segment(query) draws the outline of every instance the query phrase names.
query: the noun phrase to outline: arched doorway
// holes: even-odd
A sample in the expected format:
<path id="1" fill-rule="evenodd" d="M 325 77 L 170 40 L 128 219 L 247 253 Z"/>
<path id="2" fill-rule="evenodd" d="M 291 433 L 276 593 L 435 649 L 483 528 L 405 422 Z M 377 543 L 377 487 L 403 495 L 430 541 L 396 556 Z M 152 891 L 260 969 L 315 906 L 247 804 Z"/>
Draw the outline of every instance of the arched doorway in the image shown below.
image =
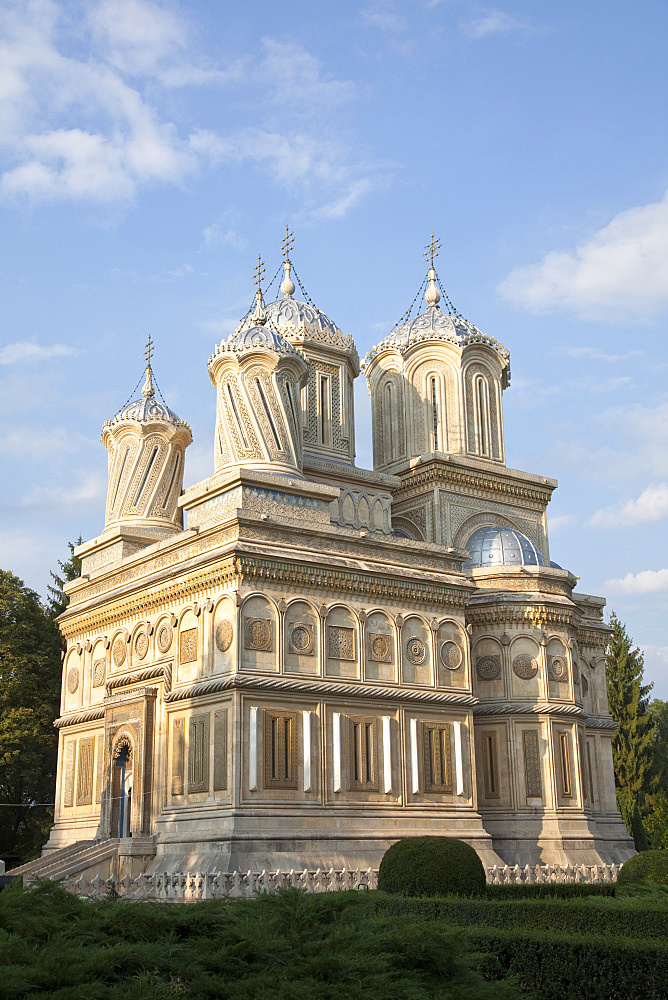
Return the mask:
<path id="1" fill-rule="evenodd" d="M 131 822 L 132 810 L 133 764 L 133 756 L 132 747 L 128 739 L 122 739 L 116 746 L 114 750 L 112 788 L 112 837 L 127 838 L 132 836 L 132 826 Z"/>

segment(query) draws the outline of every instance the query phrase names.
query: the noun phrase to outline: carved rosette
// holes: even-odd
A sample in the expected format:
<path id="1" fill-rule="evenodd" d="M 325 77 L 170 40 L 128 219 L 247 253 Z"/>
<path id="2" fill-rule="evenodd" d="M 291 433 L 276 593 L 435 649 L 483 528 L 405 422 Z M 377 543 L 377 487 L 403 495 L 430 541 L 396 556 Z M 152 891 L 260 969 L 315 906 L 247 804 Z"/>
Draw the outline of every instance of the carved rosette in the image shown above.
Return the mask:
<path id="1" fill-rule="evenodd" d="M 67 688 L 70 694 L 74 694 L 77 690 L 79 685 L 79 670 L 77 666 L 72 666 L 69 670 L 67 676 Z"/>
<path id="2" fill-rule="evenodd" d="M 414 665 L 422 664 L 426 660 L 427 651 L 425 643 L 419 637 L 410 637 L 407 642 L 406 647 L 406 655 L 409 662 Z"/>
<path id="3" fill-rule="evenodd" d="M 535 658 L 525 652 L 514 657 L 512 665 L 513 670 L 517 677 L 521 679 L 528 680 L 536 676 L 538 669 L 538 664 Z"/>
<path id="4" fill-rule="evenodd" d="M 142 630 L 136 635 L 134 643 L 134 651 L 138 659 L 144 659 L 148 652 L 149 646 L 149 639 L 147 631 Z"/>
<path id="5" fill-rule="evenodd" d="M 223 619 L 217 624 L 215 632 L 215 640 L 217 648 L 221 652 L 226 652 L 232 644 L 234 633 L 232 622 L 227 619 Z"/>
<path id="6" fill-rule="evenodd" d="M 499 656 L 493 655 L 487 655 L 479 658 L 476 662 L 476 671 L 478 676 L 481 680 L 492 681 L 498 679 L 501 673 L 501 660 Z"/>
<path id="7" fill-rule="evenodd" d="M 392 663 L 392 636 L 382 633 L 372 633 L 369 636 L 368 650 L 369 648 L 369 659 L 375 662 Z"/>
<path id="8" fill-rule="evenodd" d="M 104 656 L 93 661 L 93 686 L 98 687 L 104 684 L 105 680 L 105 669 L 106 665 Z"/>
<path id="9" fill-rule="evenodd" d="M 440 645 L 439 655 L 441 662 L 447 669 L 454 671 L 461 667 L 463 656 L 460 648 L 453 640 L 446 640 Z"/>
<path id="10" fill-rule="evenodd" d="M 173 630 L 170 624 L 164 623 L 159 628 L 157 634 L 157 645 L 160 652 L 165 653 L 169 652 L 173 639 Z"/>
<path id="11" fill-rule="evenodd" d="M 244 638 L 244 646 L 248 650 L 272 652 L 274 643 L 273 636 L 273 621 L 269 619 L 259 618 L 247 618 L 245 621 Z"/>
<path id="12" fill-rule="evenodd" d="M 567 675 L 567 669 L 566 664 L 563 658 L 559 656 L 551 656 L 549 662 L 549 673 L 551 678 L 556 681 L 562 681 L 566 679 Z"/>
<path id="13" fill-rule="evenodd" d="M 315 646 L 315 638 L 313 625 L 300 621 L 293 624 L 290 631 L 288 641 L 288 651 L 295 654 L 304 655 L 313 655 Z"/>
<path id="14" fill-rule="evenodd" d="M 126 658 L 126 643 L 123 637 L 119 636 L 114 642 L 112 649 L 112 657 L 115 665 L 119 667 L 123 664 Z"/>

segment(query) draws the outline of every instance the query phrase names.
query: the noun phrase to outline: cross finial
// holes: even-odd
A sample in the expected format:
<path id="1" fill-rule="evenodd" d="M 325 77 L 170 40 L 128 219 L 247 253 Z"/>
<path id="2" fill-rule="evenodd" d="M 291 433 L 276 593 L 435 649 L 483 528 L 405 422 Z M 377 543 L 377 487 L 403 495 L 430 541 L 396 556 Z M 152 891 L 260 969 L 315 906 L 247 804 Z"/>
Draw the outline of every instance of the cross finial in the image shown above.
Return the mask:
<path id="1" fill-rule="evenodd" d="M 146 366 L 145 375 L 145 382 L 142 391 L 143 396 L 147 398 L 154 396 L 155 392 L 152 380 L 152 374 L 151 361 L 154 351 L 154 343 L 149 333 L 145 351 Z"/>
<path id="2" fill-rule="evenodd" d="M 430 268 L 433 268 L 434 264 L 434 259 L 438 256 L 441 245 L 440 239 L 434 237 L 434 233 L 432 231 L 430 243 L 426 246 L 424 255 L 427 260 L 429 260 Z"/>
<path id="3" fill-rule="evenodd" d="M 153 343 L 150 333 L 148 336 L 145 352 L 145 356 L 146 360 L 148 366 L 150 366 L 151 361 L 154 351 L 154 341 Z"/>
<path id="4" fill-rule="evenodd" d="M 282 242 L 282 251 L 285 262 L 289 262 L 290 253 L 294 245 L 294 234 L 288 230 L 289 228 L 286 224 L 285 236 Z"/>
<path id="5" fill-rule="evenodd" d="M 254 282 L 257 286 L 257 290 L 261 295 L 261 284 L 266 270 L 260 254 L 258 254 L 258 263 L 253 271 L 254 277 Z"/>

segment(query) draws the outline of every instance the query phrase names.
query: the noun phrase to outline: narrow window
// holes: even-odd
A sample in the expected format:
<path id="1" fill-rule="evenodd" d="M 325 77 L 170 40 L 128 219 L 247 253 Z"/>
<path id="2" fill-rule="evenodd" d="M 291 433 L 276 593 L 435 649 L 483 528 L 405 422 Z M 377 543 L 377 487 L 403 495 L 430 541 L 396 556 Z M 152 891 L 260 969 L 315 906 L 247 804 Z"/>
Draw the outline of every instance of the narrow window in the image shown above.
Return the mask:
<path id="1" fill-rule="evenodd" d="M 488 798 L 499 798 L 498 771 L 497 742 L 496 732 L 483 734 L 483 752 L 484 766 L 485 796 Z"/>
<path id="2" fill-rule="evenodd" d="M 127 447 L 125 453 L 121 466 L 117 481 L 111 506 L 112 510 L 114 506 L 115 506 L 118 494 L 124 471 L 130 451 L 130 447 Z"/>
<path id="3" fill-rule="evenodd" d="M 567 733 L 559 733 L 559 740 L 560 766 L 562 793 L 564 797 L 572 797 L 572 789 L 570 760 L 569 737 Z"/>
<path id="4" fill-rule="evenodd" d="M 319 379 L 319 419 L 320 441 L 322 444 L 331 445 L 331 380 L 329 376 L 320 374 Z"/>
<path id="5" fill-rule="evenodd" d="M 135 498 L 133 505 L 135 508 L 139 503 L 139 501 L 158 453 L 158 448 L 156 445 L 153 449 L 150 459 L 147 464 L 145 472 Z"/>
<path id="6" fill-rule="evenodd" d="M 423 730 L 425 792 L 452 792 L 451 773 L 450 728 L 449 723 L 423 723 Z"/>
<path id="7" fill-rule="evenodd" d="M 387 383 L 385 388 L 386 408 L 385 429 L 386 433 L 385 437 L 387 444 L 387 450 L 386 461 L 392 461 L 395 456 L 393 425 L 393 410 L 392 387 L 390 383 Z"/>
<path id="8" fill-rule="evenodd" d="M 265 788 L 297 788 L 296 749 L 296 713 L 264 710 L 264 731 L 265 753 L 264 784 Z"/>
<path id="9" fill-rule="evenodd" d="M 168 488 L 166 492 L 163 507 L 167 508 L 172 489 L 178 472 L 180 461 L 180 453 L 177 453 L 173 468 L 173 469 Z"/>
<path id="10" fill-rule="evenodd" d="M 591 801 L 593 807 L 595 800 L 592 763 L 591 754 L 591 746 L 587 741 L 586 746 L 587 770 L 588 774 L 590 794 Z"/>
<path id="11" fill-rule="evenodd" d="M 433 438 L 433 451 L 439 451 L 439 438 L 438 427 L 439 423 L 438 416 L 438 408 L 437 391 L 436 378 L 432 377 L 430 381 L 431 389 L 432 430 Z"/>
<path id="12" fill-rule="evenodd" d="M 477 450 L 480 455 L 491 456 L 491 426 L 488 383 L 483 375 L 477 374 L 474 379 L 474 415 L 476 431 Z"/>
<path id="13" fill-rule="evenodd" d="M 256 377 L 255 382 L 256 386 L 265 414 L 269 423 L 276 447 L 279 451 L 283 449 L 266 399 L 260 379 Z"/>
<path id="14" fill-rule="evenodd" d="M 378 786 L 375 758 L 376 750 L 376 719 L 352 718 L 349 721 L 350 773 L 349 786 L 351 790 L 376 790 Z"/>
<path id="15" fill-rule="evenodd" d="M 232 389 L 230 383 L 227 383 L 227 391 L 233 413 L 240 433 L 242 438 L 244 448 L 248 450 L 250 446 L 245 431 L 243 423 L 240 417 Z"/>
<path id="16" fill-rule="evenodd" d="M 284 384 L 288 400 L 294 423 L 295 430 L 297 430 L 298 426 L 297 416 L 295 404 L 293 396 L 292 385 L 287 379 Z"/>
<path id="17" fill-rule="evenodd" d="M 189 724 L 188 753 L 189 751 L 188 782 L 188 792 L 208 791 L 209 785 L 209 713 L 191 717 Z"/>

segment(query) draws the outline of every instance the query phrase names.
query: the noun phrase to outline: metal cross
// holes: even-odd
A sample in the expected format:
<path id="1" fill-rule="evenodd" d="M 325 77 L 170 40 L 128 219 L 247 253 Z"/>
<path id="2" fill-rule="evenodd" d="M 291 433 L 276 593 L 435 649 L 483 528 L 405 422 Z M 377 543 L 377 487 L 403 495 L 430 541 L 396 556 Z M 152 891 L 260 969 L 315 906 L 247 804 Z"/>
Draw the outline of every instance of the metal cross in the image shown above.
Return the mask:
<path id="1" fill-rule="evenodd" d="M 150 334 L 149 334 L 145 351 L 146 364 L 150 366 L 151 361 L 154 351 L 154 342 L 153 342 Z"/>
<path id="2" fill-rule="evenodd" d="M 294 244 L 294 234 L 291 232 L 286 224 L 286 229 L 285 236 L 282 242 L 282 250 L 285 261 L 289 261 L 289 256 Z"/>
<path id="3" fill-rule="evenodd" d="M 426 259 L 428 259 L 430 263 L 430 267 L 433 268 L 434 260 L 439 254 L 439 251 L 441 246 L 441 242 L 439 238 L 434 239 L 434 234 L 432 231 L 430 244 L 426 246 L 424 255 Z"/>
<path id="4" fill-rule="evenodd" d="M 261 292 L 261 284 L 266 270 L 260 254 L 258 254 L 258 263 L 253 272 L 254 276 L 254 282 L 257 286 L 259 292 Z"/>

